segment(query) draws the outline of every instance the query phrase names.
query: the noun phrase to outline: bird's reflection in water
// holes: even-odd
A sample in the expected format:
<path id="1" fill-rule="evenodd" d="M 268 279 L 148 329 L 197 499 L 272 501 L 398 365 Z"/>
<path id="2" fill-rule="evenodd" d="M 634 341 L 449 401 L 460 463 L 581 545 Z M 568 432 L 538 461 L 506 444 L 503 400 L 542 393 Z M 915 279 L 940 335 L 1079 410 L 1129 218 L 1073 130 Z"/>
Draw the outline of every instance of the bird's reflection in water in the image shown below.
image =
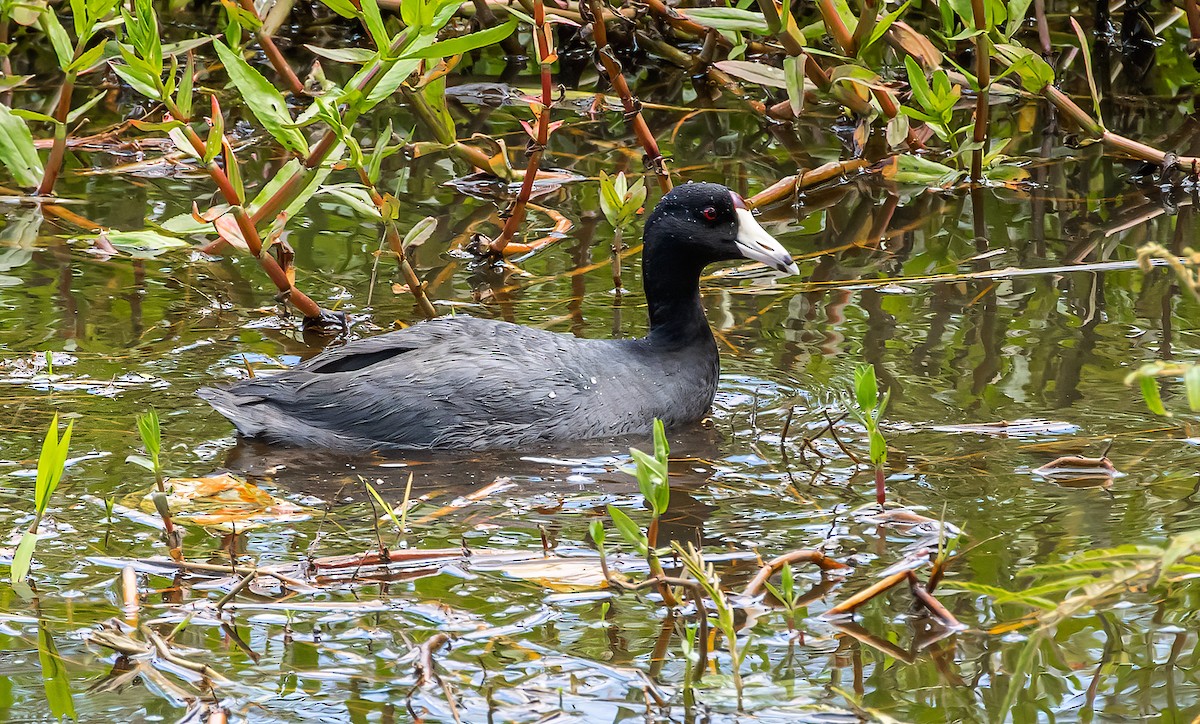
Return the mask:
<path id="1" fill-rule="evenodd" d="M 567 500 L 574 500 L 576 509 L 593 505 L 599 514 L 605 505 L 639 495 L 636 479 L 622 469 L 630 465 L 629 446 L 650 449 L 652 441 L 638 437 L 623 437 L 565 445 L 529 447 L 519 451 L 425 451 L 342 454 L 326 450 L 278 447 L 240 438 L 224 460 L 224 468 L 235 474 L 272 485 L 293 495 L 315 497 L 332 506 L 364 500 L 362 478 L 371 483 L 385 500 L 398 507 L 412 474 L 411 500 L 428 496 L 432 505 L 441 506 L 457 499 L 474 497 L 503 477 L 510 482 L 494 499 L 482 494 L 471 505 L 496 505 L 496 500 L 537 499 L 535 508 L 552 513 Z M 671 432 L 671 494 L 669 510 L 660 522 L 659 542 L 664 546 L 673 540 L 711 545 L 716 540 L 705 535 L 703 526 L 715 507 L 694 496 L 704 490 L 714 469 L 710 461 L 722 458 L 722 437 L 715 429 L 693 426 Z M 565 521 L 551 515 L 542 517 L 549 542 L 553 544 Z M 533 528 L 535 521 L 506 518 L 490 522 L 515 528 Z M 573 537 L 584 535 L 581 529 Z"/>

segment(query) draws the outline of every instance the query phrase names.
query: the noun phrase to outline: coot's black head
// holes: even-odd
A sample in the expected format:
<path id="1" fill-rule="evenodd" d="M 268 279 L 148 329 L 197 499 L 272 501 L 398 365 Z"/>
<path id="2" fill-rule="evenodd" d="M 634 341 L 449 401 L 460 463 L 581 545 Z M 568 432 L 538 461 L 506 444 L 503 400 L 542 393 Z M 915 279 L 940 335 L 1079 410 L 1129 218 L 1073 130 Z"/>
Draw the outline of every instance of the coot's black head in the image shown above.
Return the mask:
<path id="1" fill-rule="evenodd" d="M 725 186 L 709 183 L 689 183 L 675 188 L 663 197 L 648 218 L 644 231 L 645 253 L 649 256 L 669 258 L 683 267 L 704 266 L 711 263 L 745 258 L 758 261 L 785 273 L 796 274 L 798 270 L 789 253 L 757 223 L 743 199 Z"/>

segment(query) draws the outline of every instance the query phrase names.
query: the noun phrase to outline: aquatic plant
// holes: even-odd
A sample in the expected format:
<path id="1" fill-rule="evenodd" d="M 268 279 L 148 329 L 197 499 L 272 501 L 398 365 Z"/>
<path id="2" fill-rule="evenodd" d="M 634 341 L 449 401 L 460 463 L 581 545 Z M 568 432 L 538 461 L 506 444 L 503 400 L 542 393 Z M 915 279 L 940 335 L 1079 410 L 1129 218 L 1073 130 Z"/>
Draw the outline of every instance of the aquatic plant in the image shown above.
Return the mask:
<path id="1" fill-rule="evenodd" d="M 62 479 L 65 469 L 73 426 L 73 421 L 69 422 L 60 438 L 58 432 L 58 415 L 54 414 L 43 442 L 37 464 L 34 493 L 34 519 L 21 538 L 14 552 L 10 572 L 10 581 L 15 584 L 24 582 L 28 575 L 38 538 L 40 525 L 49 506 L 49 501 Z"/>
<path id="2" fill-rule="evenodd" d="M 134 454 L 127 456 L 126 461 L 137 465 L 153 473 L 156 490 L 151 495 L 151 499 L 162 520 L 167 543 L 172 556 L 179 559 L 182 555 L 182 533 L 175 528 L 168 500 L 161 457 L 162 437 L 160 421 L 156 410 L 151 408 L 148 412 L 138 415 L 136 419 L 139 435 L 147 452 L 146 456 Z"/>
<path id="3" fill-rule="evenodd" d="M 621 268 L 621 255 L 624 249 L 623 236 L 626 229 L 633 221 L 644 205 L 647 196 L 644 179 L 638 178 L 631 185 L 623 171 L 612 177 L 601 170 L 600 177 L 600 205 L 602 212 L 614 231 L 611 258 L 613 285 L 618 298 L 622 291 Z"/>
<path id="4" fill-rule="evenodd" d="M 876 502 L 882 507 L 886 502 L 885 468 L 887 460 L 887 444 L 880 430 L 880 422 L 890 398 L 890 390 L 880 398 L 875 370 L 872 365 L 864 364 L 855 368 L 853 396 L 851 410 L 854 415 L 866 429 L 869 443 L 869 456 L 874 472 Z"/>

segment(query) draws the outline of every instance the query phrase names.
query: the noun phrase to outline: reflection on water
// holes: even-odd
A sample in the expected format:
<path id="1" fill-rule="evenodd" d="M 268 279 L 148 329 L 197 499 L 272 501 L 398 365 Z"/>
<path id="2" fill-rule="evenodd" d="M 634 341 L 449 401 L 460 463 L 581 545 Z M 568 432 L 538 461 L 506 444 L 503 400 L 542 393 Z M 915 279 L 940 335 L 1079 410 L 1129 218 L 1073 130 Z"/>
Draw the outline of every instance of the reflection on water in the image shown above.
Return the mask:
<path id="1" fill-rule="evenodd" d="M 803 574 L 814 590 L 801 641 L 788 638 L 778 618 L 762 618 L 749 643 L 746 707 L 761 721 L 843 721 L 856 706 L 905 720 L 993 720 L 1007 704 L 1016 720 L 1197 714 L 1192 590 L 1159 602 L 1131 591 L 1125 608 L 1076 618 L 1027 650 L 1028 631 L 987 632 L 1028 612 L 960 592 L 943 598 L 969 631 L 951 635 L 914 611 L 901 590 L 864 606 L 856 622 L 833 626 L 818 614 L 929 539 L 858 515 L 872 483 L 825 431 L 830 408 L 840 440 L 861 451 L 863 434 L 837 411 L 856 363 L 868 361 L 893 397 L 884 428 L 891 445 L 889 487 L 895 499 L 965 530 L 970 549 L 951 569 L 951 578 L 1020 589 L 1019 569 L 1095 547 L 1152 541 L 1190 528 L 1196 483 L 1191 421 L 1155 419 L 1121 380 L 1143 361 L 1196 356 L 1195 304 L 1162 268 L 1143 275 L 1133 265 L 1136 245 L 1154 240 L 1178 252 L 1198 228 L 1189 202 L 1135 191 L 1123 166 L 1086 149 L 1070 160 L 1052 157 L 1052 124 L 1033 107 L 1016 107 L 997 121 L 997 133 L 1046 127 L 1030 141 L 1032 192 L 995 188 L 965 194 L 925 193 L 857 177 L 764 211 L 764 223 L 800 258 L 802 277 L 774 283 L 754 266 L 713 269 L 704 294 L 723 357 L 723 381 L 710 422 L 675 435 L 672 503 L 663 537 L 765 556 L 814 546 L 856 567 L 845 584 Z M 190 529 L 186 549 L 199 560 L 227 564 L 231 544 L 245 563 L 274 564 L 372 549 L 376 514 L 358 478 L 371 480 L 386 500 L 398 504 L 410 476 L 424 517 L 407 542 L 427 548 L 587 548 L 587 527 L 611 502 L 641 513 L 636 484 L 621 471 L 631 440 L 483 455 L 419 455 L 357 459 L 234 443 L 229 425 L 192 395 L 199 386 L 294 363 L 320 350 L 268 305 L 273 295 L 251 260 L 175 253 L 144 260 L 93 257 L 61 218 L 12 207 L 0 231 L 0 403 L 6 413 L 0 468 L 8 482 L 0 517 L 9 530 L 27 524 L 28 469 L 51 410 L 78 415 L 73 453 L 106 452 L 73 465 L 53 516 L 59 533 L 39 543 L 35 604 L 0 590 L 0 708 L 13 720 L 51 712 L 37 659 L 40 635 L 56 642 L 81 719 L 177 719 L 196 695 L 167 677 L 143 671 L 139 684 L 100 683 L 115 657 L 80 634 L 119 613 L 118 576 L 97 557 L 161 554 L 154 530 L 126 521 L 108 527 L 95 501 L 145 490 L 150 482 L 123 458 L 137 446 L 133 415 L 152 405 L 162 414 L 172 475 L 234 470 L 319 513 L 308 522 L 217 537 Z M 603 721 L 643 718 L 648 675 L 670 694 L 683 679 L 679 655 L 655 662 L 663 613 L 649 598 L 562 594 L 528 580 L 452 567 L 426 577 L 332 590 L 287 607 L 254 607 L 269 596 L 253 590 L 222 619 L 205 610 L 177 636 L 178 644 L 231 680 L 219 693 L 254 719 L 404 720 L 412 710 L 442 722 L 454 718 L 440 689 L 414 694 L 410 643 L 444 627 L 461 635 L 437 660 L 463 721 Z M 610 294 L 609 230 L 598 218 L 595 174 L 640 164 L 612 113 L 556 134 L 553 163 L 580 176 L 538 199 L 574 223 L 570 236 L 505 270 L 473 269 L 455 250 L 497 221 L 497 207 L 476 188 L 449 188 L 456 172 L 441 158 L 391 159 L 388 175 L 403 204 L 401 226 L 438 215 L 439 231 L 411 259 L 443 310 L 505 319 L 589 337 L 641 334 L 647 327 L 635 253 L 624 260 L 627 295 Z M 376 228 L 333 198 L 320 196 L 291 233 L 304 288 L 323 304 L 348 311 L 358 337 L 418 318 L 385 258 L 371 290 Z M 765 128 L 740 114 L 713 111 L 683 123 L 673 145 L 676 166 L 687 179 L 724 181 L 746 194 L 840 153 L 829 119 L 817 117 L 797 129 Z M 92 175 L 64 178 L 64 194 L 86 200 L 72 209 L 101 224 L 130 229 L 185 212 L 206 187 L 196 179 Z M 1031 471 L 1063 454 L 1098 455 L 1108 446 L 1119 476 L 1107 487 L 1062 486 Z M 143 619 L 180 615 L 159 604 L 211 600 L 212 592 L 158 574 L 142 574 Z M 675 720 L 723 719 L 734 710 L 726 658 L 699 696 L 712 710 L 670 708 Z M 651 111 L 654 129 L 666 135 L 687 111 Z M 722 569 L 730 582 L 746 579 L 758 565 L 737 557 Z M 655 98 L 684 104 L 678 79 L 661 78 Z M 531 238 L 553 228 L 553 218 L 534 212 Z M 514 484 L 497 493 L 470 498 L 501 476 Z M 266 159 L 248 183 L 270 178 L 279 164 Z M 472 639 L 479 627 L 512 627 L 504 636 Z M 460 99 L 473 104 L 493 89 L 476 85 Z M 484 122 L 513 131 L 498 109 Z"/>

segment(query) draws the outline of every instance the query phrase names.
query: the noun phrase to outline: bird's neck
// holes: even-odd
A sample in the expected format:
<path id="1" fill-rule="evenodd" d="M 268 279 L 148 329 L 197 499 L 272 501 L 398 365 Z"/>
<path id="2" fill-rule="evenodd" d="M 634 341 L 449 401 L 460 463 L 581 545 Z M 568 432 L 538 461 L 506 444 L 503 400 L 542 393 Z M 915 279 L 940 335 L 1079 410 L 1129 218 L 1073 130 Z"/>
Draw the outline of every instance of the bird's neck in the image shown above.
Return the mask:
<path id="1" fill-rule="evenodd" d="M 650 326 L 648 341 L 675 347 L 693 344 L 715 345 L 700 297 L 699 279 L 704 265 L 694 260 L 673 258 L 648 248 L 643 256 L 643 284 L 649 312 Z"/>

